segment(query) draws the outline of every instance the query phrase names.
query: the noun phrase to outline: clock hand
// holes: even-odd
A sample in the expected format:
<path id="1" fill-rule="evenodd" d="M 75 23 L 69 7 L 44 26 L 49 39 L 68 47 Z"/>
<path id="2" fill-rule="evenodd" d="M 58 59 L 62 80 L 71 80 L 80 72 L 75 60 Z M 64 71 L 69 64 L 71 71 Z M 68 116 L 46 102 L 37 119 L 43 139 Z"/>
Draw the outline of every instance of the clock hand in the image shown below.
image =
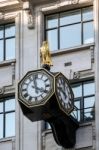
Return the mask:
<path id="1" fill-rule="evenodd" d="M 35 91 L 38 95 L 37 84 L 36 77 L 35 75 L 33 82 L 34 80 L 34 85 Z"/>
<path id="2" fill-rule="evenodd" d="M 36 89 L 38 91 L 46 93 L 48 91 L 46 90 L 41 87 L 42 88 L 37 87 L 35 88 L 35 86 L 31 86 Z"/>
<path id="3" fill-rule="evenodd" d="M 61 91 L 63 94 L 66 100 L 67 96 L 65 92 L 62 87 L 58 87 Z"/>

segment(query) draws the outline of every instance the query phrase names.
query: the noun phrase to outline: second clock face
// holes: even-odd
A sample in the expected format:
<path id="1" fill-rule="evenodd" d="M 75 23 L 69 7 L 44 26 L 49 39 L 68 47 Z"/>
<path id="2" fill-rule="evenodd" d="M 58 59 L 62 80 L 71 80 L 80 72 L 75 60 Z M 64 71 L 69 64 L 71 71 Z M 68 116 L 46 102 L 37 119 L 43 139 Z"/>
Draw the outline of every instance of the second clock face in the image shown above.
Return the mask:
<path id="1" fill-rule="evenodd" d="M 50 75 L 48 75 L 43 72 L 34 72 L 30 74 L 31 75 L 26 76 L 21 85 L 21 94 L 23 98 L 24 99 L 29 103 L 37 103 L 41 101 L 49 95 L 52 88 L 52 82 L 49 76 Z"/>
<path id="2" fill-rule="evenodd" d="M 69 85 L 67 80 L 66 80 L 64 76 L 59 76 L 56 83 L 56 88 L 57 96 L 62 107 L 64 109 L 68 112 L 67 113 L 73 108 L 73 94 L 71 89 Z"/>

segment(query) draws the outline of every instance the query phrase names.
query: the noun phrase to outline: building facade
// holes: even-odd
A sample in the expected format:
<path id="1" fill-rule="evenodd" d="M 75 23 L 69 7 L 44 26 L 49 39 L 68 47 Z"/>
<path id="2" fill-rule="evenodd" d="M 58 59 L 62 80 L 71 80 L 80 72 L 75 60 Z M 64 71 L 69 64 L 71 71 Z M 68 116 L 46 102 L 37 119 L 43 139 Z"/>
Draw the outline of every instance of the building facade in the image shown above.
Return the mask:
<path id="1" fill-rule="evenodd" d="M 28 0 L 0 0 L 0 150 L 51 150 L 64 150 L 66 149 L 58 145 L 57 145 L 53 137 L 52 131 L 49 125 L 45 121 L 32 122 L 26 118 L 23 114 L 18 102 L 18 90 L 17 86 L 19 82 L 28 71 L 38 69 L 41 67 L 40 62 L 40 48 L 44 40 L 48 40 L 53 64 L 50 71 L 57 72 L 62 72 L 69 80 L 74 93 L 74 102 L 75 106 L 74 110 L 71 115 L 72 115 L 77 119 L 79 123 L 79 127 L 76 133 L 76 142 L 75 146 L 69 150 L 99 150 L 99 104 L 98 100 L 99 94 L 99 84 L 98 80 L 99 76 L 99 11 L 99 0 Z"/>

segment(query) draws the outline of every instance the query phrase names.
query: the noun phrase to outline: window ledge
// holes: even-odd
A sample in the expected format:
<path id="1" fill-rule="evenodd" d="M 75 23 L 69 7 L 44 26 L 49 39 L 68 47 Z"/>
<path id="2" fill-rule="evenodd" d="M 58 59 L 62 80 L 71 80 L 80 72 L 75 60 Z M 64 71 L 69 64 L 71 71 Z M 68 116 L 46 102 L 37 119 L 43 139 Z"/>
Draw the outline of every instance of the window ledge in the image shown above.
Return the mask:
<path id="1" fill-rule="evenodd" d="M 63 49 L 52 51 L 51 50 L 51 55 L 54 56 L 55 56 L 67 53 L 76 52 L 82 50 L 91 49 L 91 47 L 94 47 L 95 43 L 90 43 L 92 44 L 88 44 L 74 47 L 67 49 Z"/>
<path id="2" fill-rule="evenodd" d="M 1 61 L 0 63 L 0 67 L 8 66 L 11 65 L 17 61 L 14 59 L 10 59 L 12 60 Z"/>
<path id="3" fill-rule="evenodd" d="M 9 137 L 0 139 L 0 143 L 10 141 L 15 141 L 15 136 L 11 137 Z"/>

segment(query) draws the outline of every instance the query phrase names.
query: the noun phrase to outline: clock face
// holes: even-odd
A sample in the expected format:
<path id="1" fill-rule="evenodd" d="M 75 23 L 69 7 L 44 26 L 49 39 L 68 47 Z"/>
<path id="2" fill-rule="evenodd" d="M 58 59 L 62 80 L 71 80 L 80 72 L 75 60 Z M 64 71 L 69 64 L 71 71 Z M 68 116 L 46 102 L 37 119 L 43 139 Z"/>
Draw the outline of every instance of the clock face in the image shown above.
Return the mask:
<path id="1" fill-rule="evenodd" d="M 32 104 L 37 104 L 41 102 L 43 100 L 47 99 L 49 97 L 52 90 L 52 81 L 50 75 L 43 71 L 35 71 L 37 72 L 32 72 L 30 73 L 26 76 L 25 77 L 22 81 L 20 85 L 20 89 L 22 100 L 26 102 L 26 103 L 31 105 Z"/>
<path id="2" fill-rule="evenodd" d="M 67 113 L 71 112 L 71 111 L 73 108 L 73 96 L 74 98 L 73 93 L 71 87 L 70 87 L 67 79 L 63 76 L 59 76 L 57 79 L 56 86 L 56 91 L 59 102 L 61 106 Z"/>

